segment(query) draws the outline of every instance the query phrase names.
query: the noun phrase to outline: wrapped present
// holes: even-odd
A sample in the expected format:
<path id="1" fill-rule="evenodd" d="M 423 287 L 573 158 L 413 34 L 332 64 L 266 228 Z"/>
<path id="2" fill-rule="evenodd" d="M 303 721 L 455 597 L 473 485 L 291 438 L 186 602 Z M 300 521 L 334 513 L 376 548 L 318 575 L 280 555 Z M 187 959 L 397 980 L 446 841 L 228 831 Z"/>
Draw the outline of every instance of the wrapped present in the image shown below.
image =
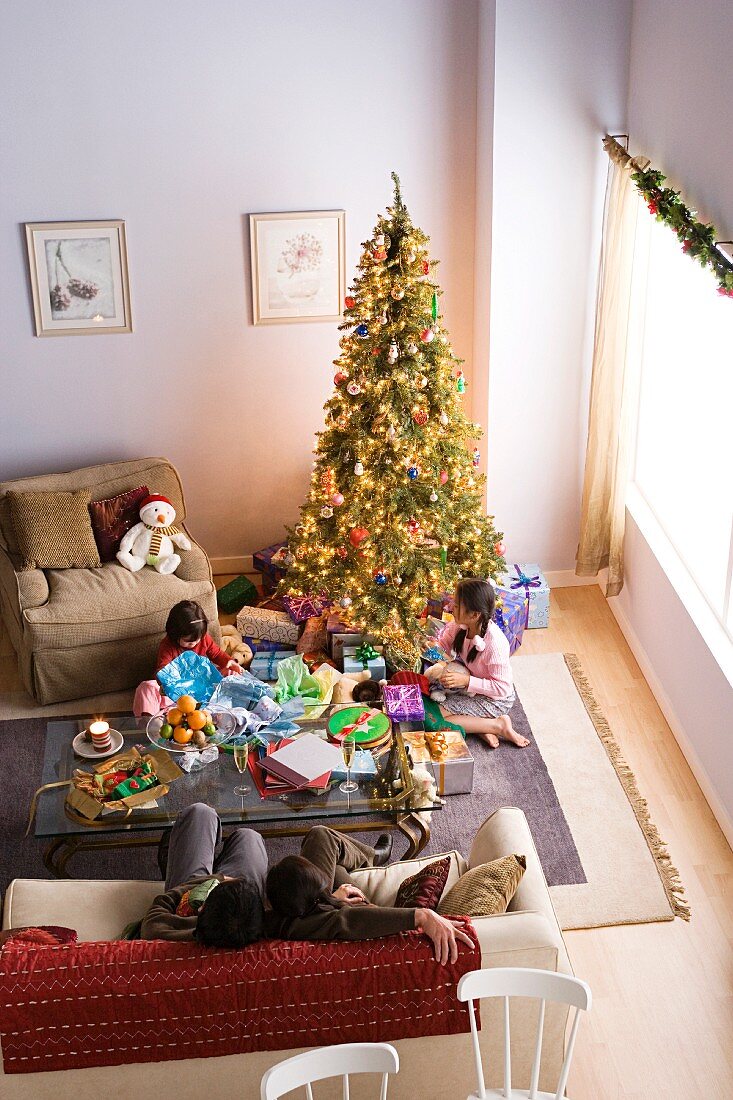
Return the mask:
<path id="1" fill-rule="evenodd" d="M 282 600 L 285 610 L 290 616 L 293 622 L 299 624 L 303 623 L 310 619 L 320 617 L 331 605 L 332 601 L 322 594 L 318 596 L 283 596 Z"/>
<path id="2" fill-rule="evenodd" d="M 439 596 L 428 599 L 426 607 L 425 614 L 433 616 L 439 620 L 445 612 L 452 615 L 454 604 L 454 598 L 453 593 L 444 592 Z"/>
<path id="3" fill-rule="evenodd" d="M 494 620 L 503 632 L 510 644 L 510 655 L 521 645 L 527 615 L 527 598 L 523 590 L 517 591 L 496 586 L 496 605 L 494 615 Z"/>
<path id="4" fill-rule="evenodd" d="M 549 626 L 550 588 L 538 564 L 534 563 L 519 563 L 513 565 L 510 571 L 500 579 L 501 586 L 512 591 L 521 591 L 529 598 L 526 610 L 525 628 L 543 628 Z"/>
<path id="5" fill-rule="evenodd" d="M 294 646 L 298 642 L 299 630 L 297 624 L 293 623 L 288 614 L 259 607 L 244 607 L 239 613 L 237 619 L 237 627 L 242 635 L 268 639 L 272 641 Z"/>
<path id="6" fill-rule="evenodd" d="M 285 612 L 286 610 L 284 599 L 281 595 L 269 595 L 264 598 L 257 601 L 257 606 L 269 610 L 281 612 Z"/>
<path id="7" fill-rule="evenodd" d="M 302 654 L 305 664 L 311 672 L 325 664 L 337 670 L 337 666 L 324 650 L 319 650 L 314 652 L 307 652 Z"/>
<path id="8" fill-rule="evenodd" d="M 363 779 L 375 777 L 377 773 L 377 769 L 376 762 L 370 750 L 360 750 L 355 751 L 350 770 L 350 774 L 352 778 L 359 778 Z M 345 765 L 341 763 L 331 771 L 331 778 L 335 780 L 347 779 L 347 770 Z"/>
<path id="9" fill-rule="evenodd" d="M 295 647 L 291 647 L 285 646 L 281 643 L 267 639 L 249 636 L 245 636 L 242 641 L 251 649 L 253 653 L 277 651 L 285 649 L 289 649 L 291 653 L 295 652 Z"/>
<path id="10" fill-rule="evenodd" d="M 288 550 L 286 542 L 278 542 L 253 553 L 253 568 L 263 575 L 263 589 L 269 593 L 274 591 L 278 583 L 285 575 L 287 567 Z"/>
<path id="11" fill-rule="evenodd" d="M 277 680 L 277 670 L 280 662 L 289 658 L 294 655 L 292 650 L 279 650 L 275 651 L 256 653 L 254 656 L 250 666 L 250 672 L 259 679 L 265 682 L 273 682 Z"/>
<path id="12" fill-rule="evenodd" d="M 297 643 L 295 651 L 303 654 L 327 649 L 328 643 L 328 637 L 326 627 L 326 614 L 307 620 Z"/>
<path id="13" fill-rule="evenodd" d="M 391 721 L 402 722 L 409 722 L 422 721 L 425 715 L 425 711 L 420 687 L 416 684 L 388 684 L 383 687 L 383 696 L 386 712 Z"/>
<path id="14" fill-rule="evenodd" d="M 157 672 L 157 679 L 165 695 L 174 701 L 185 695 L 190 695 L 201 704 L 209 702 L 215 689 L 222 679 L 222 674 L 208 658 L 196 653 L 192 650 L 185 650 Z"/>
<path id="15" fill-rule="evenodd" d="M 403 731 L 402 735 L 405 746 L 409 749 L 413 764 L 424 763 L 433 771 L 439 796 L 468 793 L 472 792 L 473 782 L 474 762 L 461 731 L 452 727 L 434 731 L 412 730 Z"/>
<path id="16" fill-rule="evenodd" d="M 246 576 L 241 575 L 230 582 L 217 591 L 217 605 L 220 610 L 228 614 L 236 614 L 243 606 L 255 604 L 259 598 L 257 590 L 253 583 Z"/>
<path id="17" fill-rule="evenodd" d="M 363 642 L 358 647 L 348 646 L 343 649 L 343 671 L 345 675 L 361 673 L 365 669 L 369 670 L 371 679 L 378 681 L 386 678 L 386 667 L 383 655 L 377 651 L 371 643 Z"/>

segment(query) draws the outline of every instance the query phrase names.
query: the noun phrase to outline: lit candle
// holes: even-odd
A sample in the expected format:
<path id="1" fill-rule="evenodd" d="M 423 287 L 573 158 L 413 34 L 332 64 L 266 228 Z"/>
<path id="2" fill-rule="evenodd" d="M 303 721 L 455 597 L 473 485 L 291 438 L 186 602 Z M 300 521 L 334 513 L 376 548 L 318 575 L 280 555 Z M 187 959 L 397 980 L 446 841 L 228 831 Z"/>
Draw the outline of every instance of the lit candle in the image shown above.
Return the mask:
<path id="1" fill-rule="evenodd" d="M 103 720 L 96 720 L 90 724 L 89 731 L 95 750 L 99 752 L 104 752 L 110 749 L 112 743 L 109 731 L 109 724 Z"/>

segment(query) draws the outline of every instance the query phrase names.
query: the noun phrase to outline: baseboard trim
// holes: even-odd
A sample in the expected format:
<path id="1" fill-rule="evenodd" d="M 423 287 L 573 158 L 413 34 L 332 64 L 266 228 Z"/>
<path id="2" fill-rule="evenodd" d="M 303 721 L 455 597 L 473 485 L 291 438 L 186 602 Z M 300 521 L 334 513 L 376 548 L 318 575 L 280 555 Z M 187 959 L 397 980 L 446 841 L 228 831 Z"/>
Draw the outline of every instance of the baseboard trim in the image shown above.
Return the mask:
<path id="1" fill-rule="evenodd" d="M 253 572 L 253 560 L 252 555 L 242 555 L 244 556 L 222 557 L 211 558 L 210 562 L 213 574 L 216 576 L 220 575 L 249 573 Z"/>
<path id="2" fill-rule="evenodd" d="M 577 576 L 572 568 L 567 570 L 556 570 L 544 571 L 544 574 L 550 588 L 557 588 L 583 586 L 598 585 L 605 587 L 605 581 L 603 577 L 605 570 L 597 576 Z"/>
<path id="3" fill-rule="evenodd" d="M 646 651 L 623 609 L 618 604 L 618 598 L 608 598 L 608 605 L 652 692 L 667 723 L 731 849 L 733 849 L 733 820 L 724 805 L 680 720 L 668 695 L 655 671 L 650 659 Z"/>

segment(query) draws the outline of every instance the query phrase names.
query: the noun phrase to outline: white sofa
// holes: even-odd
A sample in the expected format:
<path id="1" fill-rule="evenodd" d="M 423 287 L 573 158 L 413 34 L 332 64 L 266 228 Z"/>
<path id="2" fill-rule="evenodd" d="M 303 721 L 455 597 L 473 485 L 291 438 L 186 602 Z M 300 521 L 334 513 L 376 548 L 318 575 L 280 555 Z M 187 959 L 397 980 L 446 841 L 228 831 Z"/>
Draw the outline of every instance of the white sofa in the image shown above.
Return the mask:
<path id="1" fill-rule="evenodd" d="M 142 1094 L 163 1100 L 256 1100 L 262 1074 L 272 1065 L 303 1049 L 157 1063 L 15 1075 L 0 1074 L 0 1096 L 5 1100 L 99 1100 L 110 1089 L 123 1100 Z M 571 967 L 528 825 L 521 809 L 505 807 L 494 812 L 480 828 L 470 851 L 469 867 L 512 853 L 525 854 L 527 869 L 506 914 L 473 920 L 482 946 L 482 967 L 524 966 L 571 973 Z M 8 888 L 3 909 L 3 928 L 37 924 L 54 924 L 76 928 L 80 940 L 114 939 L 127 922 L 139 918 L 161 885 L 150 881 L 16 880 Z M 401 1069 L 389 1089 L 395 1100 L 462 1100 L 476 1087 L 469 1034 L 396 1041 Z M 537 1006 L 522 1000 L 512 1002 L 512 1079 L 515 1087 L 528 1087 L 536 1033 Z M 392 904 L 400 881 L 437 856 L 431 856 L 354 873 L 367 895 L 380 904 Z M 483 1001 L 481 1042 L 488 1083 L 500 1085 L 503 1072 L 501 1003 Z M 567 1010 L 548 1006 L 545 1022 L 543 1072 L 539 1087 L 555 1089 L 563 1056 Z M 467 867 L 463 857 L 454 852 L 448 890 Z M 352 1100 L 369 1096 L 369 1078 L 353 1079 Z M 323 1100 L 342 1095 L 334 1086 L 320 1089 Z"/>

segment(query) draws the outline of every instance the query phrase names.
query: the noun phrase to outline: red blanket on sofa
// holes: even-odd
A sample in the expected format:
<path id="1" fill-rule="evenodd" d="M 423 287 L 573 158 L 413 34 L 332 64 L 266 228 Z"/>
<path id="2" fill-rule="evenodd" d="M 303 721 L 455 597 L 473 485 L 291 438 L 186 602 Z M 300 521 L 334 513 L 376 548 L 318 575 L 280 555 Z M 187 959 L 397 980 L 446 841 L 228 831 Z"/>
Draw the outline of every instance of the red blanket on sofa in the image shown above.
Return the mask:
<path id="1" fill-rule="evenodd" d="M 414 932 L 372 941 L 328 943 L 263 941 L 237 952 L 160 941 L 100 942 L 37 949 L 9 942 L 0 953 L 0 1036 L 5 1074 L 169 1060 L 360 1041 L 381 1041 L 468 1031 L 467 1007 L 456 1000 L 456 985 L 463 974 L 480 966 L 480 948 L 470 923 L 466 928 L 474 941 L 474 951 L 462 945 L 456 965 L 439 966 L 433 959 L 430 942 Z"/>

